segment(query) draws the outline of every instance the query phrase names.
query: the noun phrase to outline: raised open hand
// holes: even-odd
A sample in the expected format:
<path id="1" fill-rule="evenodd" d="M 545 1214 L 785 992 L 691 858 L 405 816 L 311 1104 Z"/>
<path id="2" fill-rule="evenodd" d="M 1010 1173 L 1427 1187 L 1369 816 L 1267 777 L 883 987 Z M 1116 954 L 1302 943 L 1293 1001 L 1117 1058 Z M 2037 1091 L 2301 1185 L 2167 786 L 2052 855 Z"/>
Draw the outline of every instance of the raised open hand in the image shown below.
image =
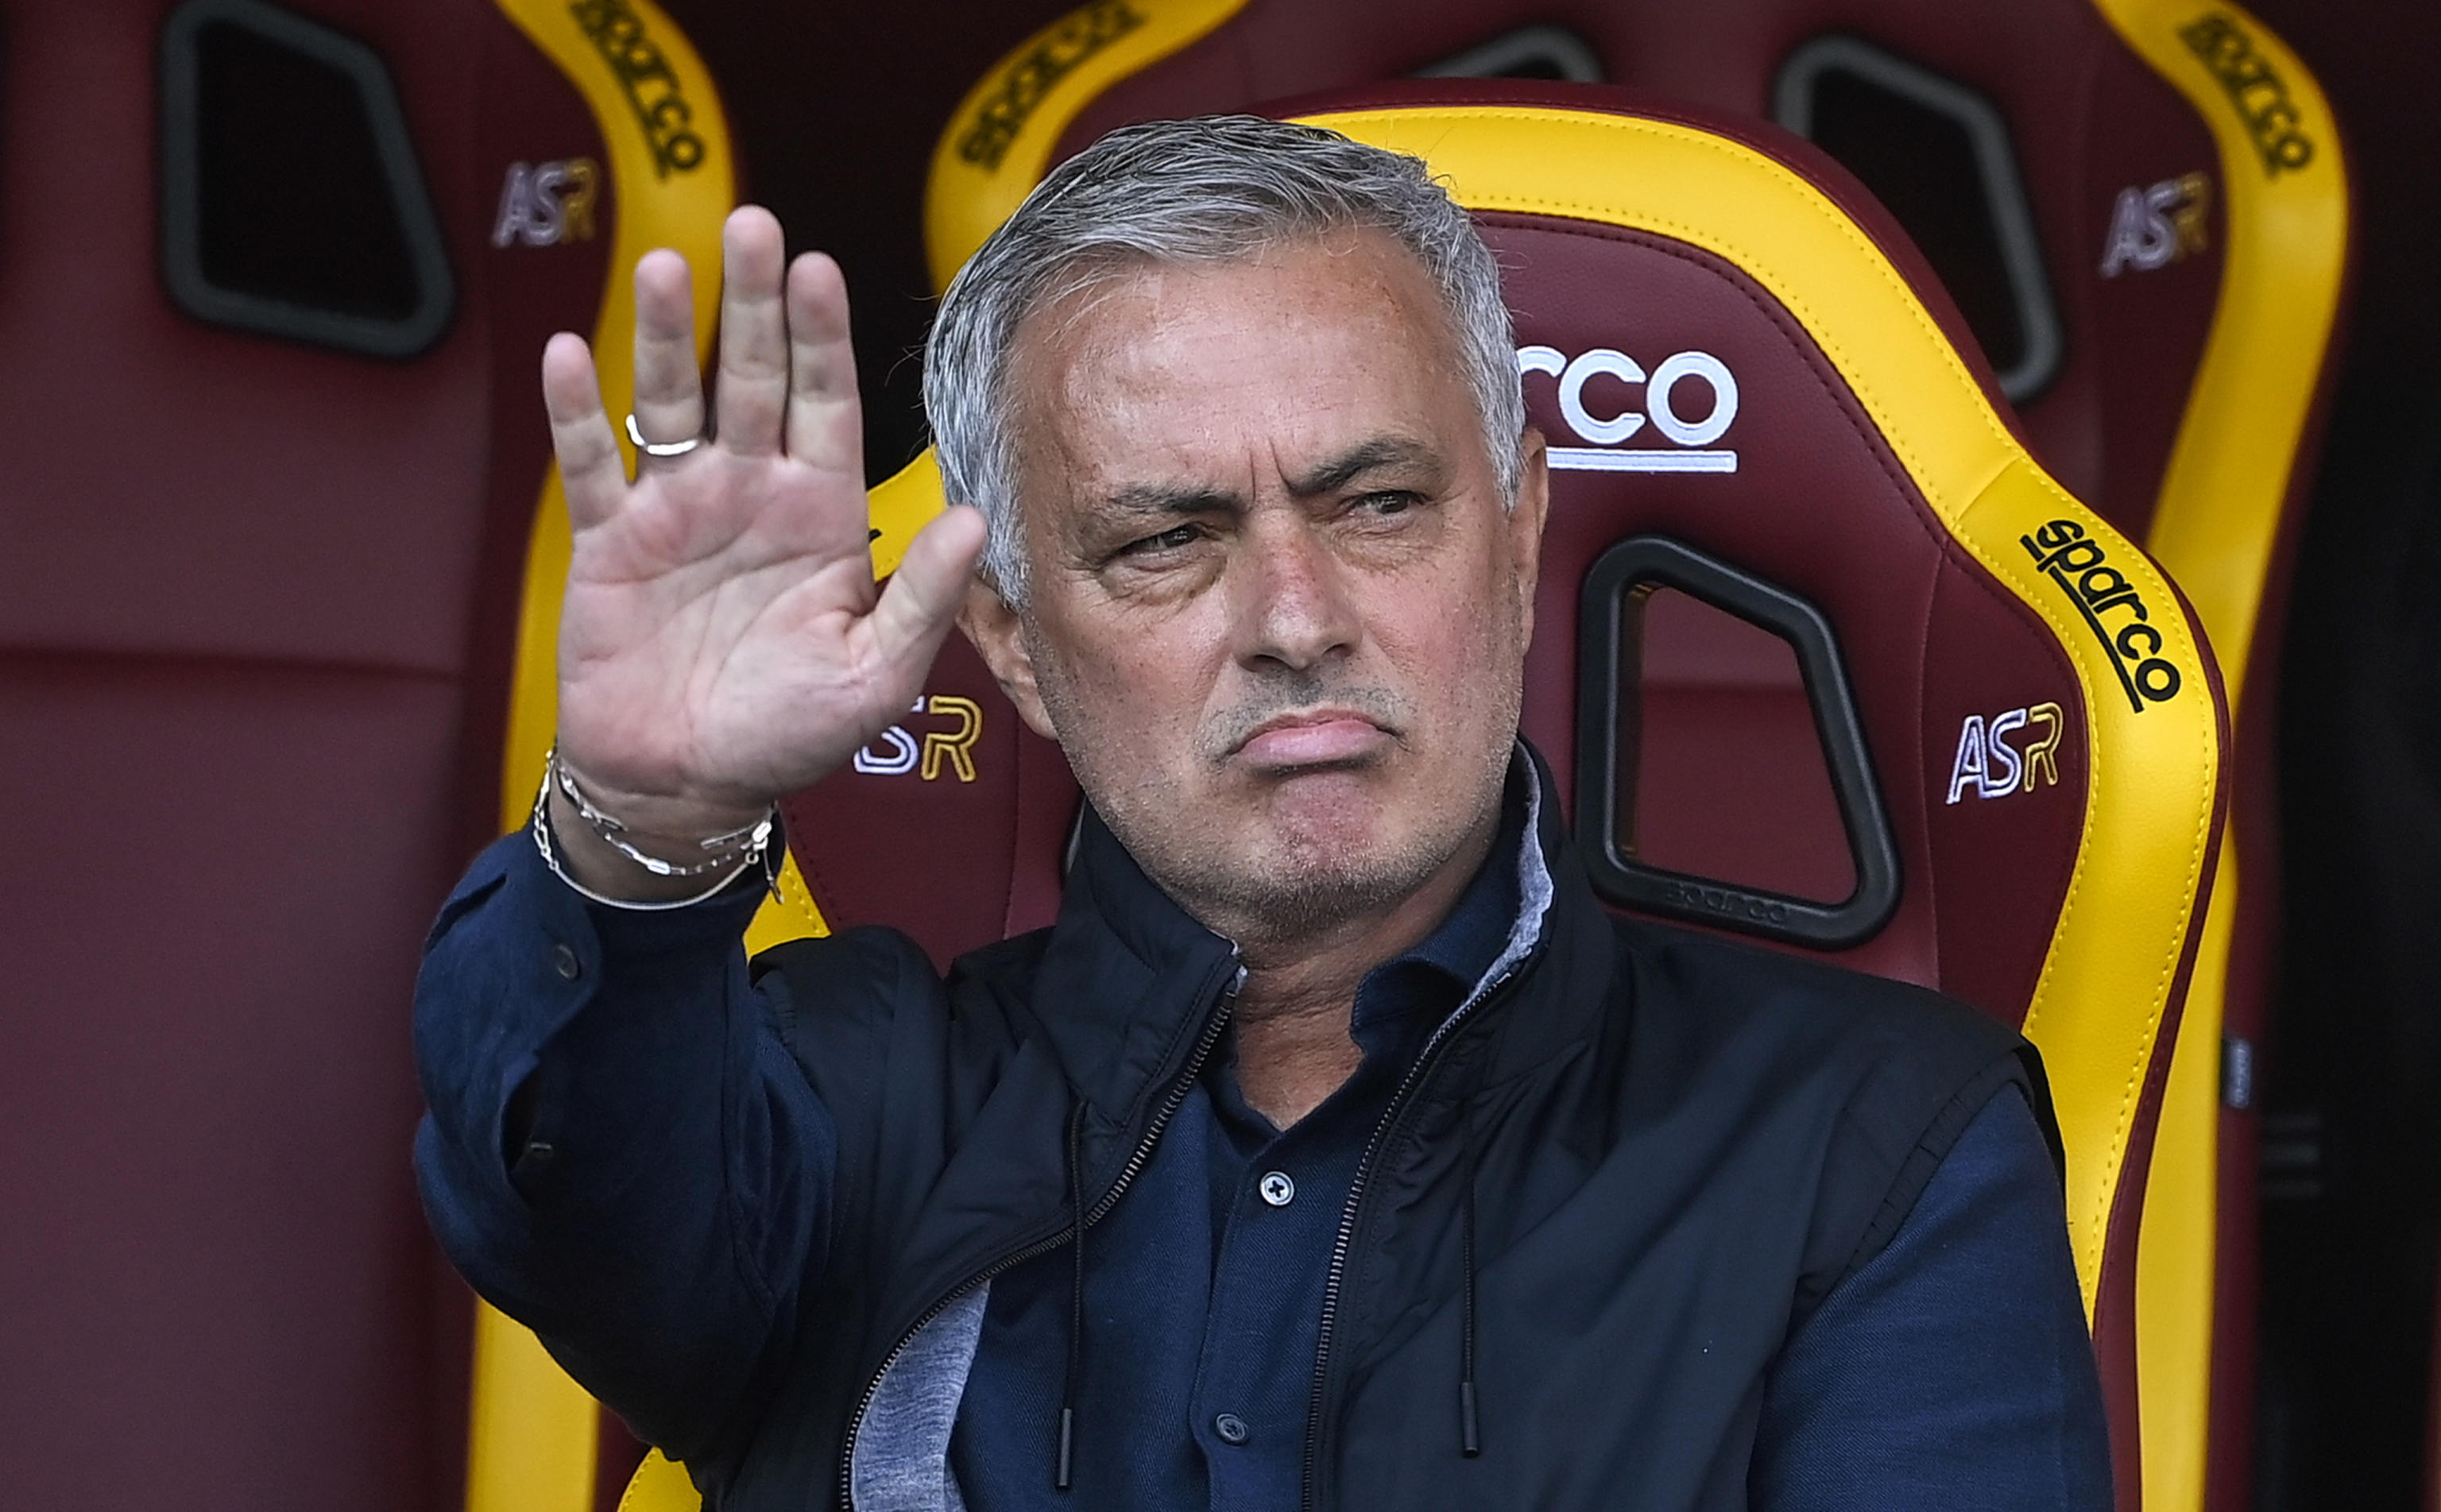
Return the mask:
<path id="1" fill-rule="evenodd" d="M 553 336 L 543 356 L 543 387 L 575 534 L 558 649 L 558 742 L 563 762 L 595 801 L 642 836 L 698 838 L 731 829 L 838 766 L 911 704 L 961 602 L 985 530 L 975 511 L 952 508 L 919 532 L 885 590 L 873 582 L 855 375 L 844 288 L 836 263 L 814 253 L 785 268 L 781 227 L 768 210 L 738 208 L 724 226 L 715 437 L 679 457 L 642 457 L 629 483 L 586 343 L 570 333 Z M 707 419 L 693 341 L 688 266 L 676 252 L 651 252 L 637 266 L 636 423 L 644 441 L 666 445 L 700 435 Z"/>

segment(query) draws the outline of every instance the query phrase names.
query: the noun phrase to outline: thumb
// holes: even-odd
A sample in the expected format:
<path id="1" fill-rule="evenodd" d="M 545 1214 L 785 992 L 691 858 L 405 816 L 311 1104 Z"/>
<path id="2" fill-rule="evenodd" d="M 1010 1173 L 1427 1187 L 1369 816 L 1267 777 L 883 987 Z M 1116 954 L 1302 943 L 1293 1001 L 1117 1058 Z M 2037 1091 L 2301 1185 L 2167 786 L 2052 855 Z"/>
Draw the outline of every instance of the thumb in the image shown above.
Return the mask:
<path id="1" fill-rule="evenodd" d="M 985 540 L 985 524 L 978 509 L 950 505 L 924 526 L 908 547 L 898 569 L 892 575 L 868 621 L 873 651 L 892 685 L 919 683 L 964 603 L 968 585 Z"/>

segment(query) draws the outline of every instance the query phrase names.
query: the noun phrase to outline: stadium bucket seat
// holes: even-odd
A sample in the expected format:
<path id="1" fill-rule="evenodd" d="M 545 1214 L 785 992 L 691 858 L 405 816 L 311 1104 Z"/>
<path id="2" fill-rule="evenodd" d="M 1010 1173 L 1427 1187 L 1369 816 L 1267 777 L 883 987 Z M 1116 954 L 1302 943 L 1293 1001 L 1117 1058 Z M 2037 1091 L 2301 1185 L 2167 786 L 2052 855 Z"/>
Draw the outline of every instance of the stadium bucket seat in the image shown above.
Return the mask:
<path id="1" fill-rule="evenodd" d="M 1635 85 L 1733 116 L 1777 119 L 1838 157 L 1894 215 L 1949 291 L 2041 463 L 2080 499 L 2148 549 L 2191 597 L 2221 657 L 2238 731 L 2232 825 L 2151 1183 L 2139 1283 L 2148 1498 L 2159 1510 L 2245 1507 L 2252 1422 L 2258 1119 L 2253 1111 L 2254 1047 L 2263 1041 L 2278 916 L 2274 750 L 2277 662 L 2291 547 L 2309 483 L 2348 260 L 2347 189 L 2338 128 L 2313 77 L 2281 42 L 2238 7 L 2179 0 L 2030 0 L 2006 7 L 1937 5 L 1919 0 L 1734 0 L 1523 7 L 1514 0 L 1093 0 L 1037 33 L 975 85 L 941 136 L 927 191 L 927 238 L 935 281 L 945 279 L 1050 164 L 1126 120 L 1207 113 L 1414 74 L 1523 77 Z"/>
<path id="2" fill-rule="evenodd" d="M 2044 1051 L 2067 1144 L 2070 1235 L 2105 1374 L 2124 1506 L 2136 1504 L 2133 1243 L 2149 1149 L 2219 841 L 2227 723 L 2216 672 L 2185 603 L 2141 549 L 2080 503 L 2032 458 L 1947 296 L 1886 212 L 1832 161 L 1789 134 L 1638 94 L 1499 81 L 1381 86 L 1286 106 L 1282 112 L 1425 158 L 1477 218 L 1504 265 L 1531 420 L 1553 441 L 1552 503 L 1522 721 L 1552 765 L 1600 891 L 1615 906 L 1944 989 L 2026 1031 Z M 885 922 L 912 931 L 936 959 L 1051 919 L 1079 796 L 1057 747 L 1026 732 L 974 656 L 954 637 L 907 719 L 787 808 L 807 896 L 766 909 L 758 931 Z M 928 458 L 875 495 L 877 572 L 943 502 Z M 652 1456 L 624 1503 L 641 1512 L 693 1506 L 684 1471 Z"/>
<path id="3" fill-rule="evenodd" d="M 463 859 L 497 831 L 497 754 L 521 570 L 549 457 L 533 380 L 543 337 L 628 307 L 613 272 L 655 243 L 707 249 L 732 191 L 717 99 L 645 0 L 78 1 L 9 9 L 0 174 L 0 327 L 21 444 L 0 511 L 0 771 L 22 821 L 8 874 L 7 1010 L 0 1013 L 0 1198 L 10 1238 L 0 1250 L 0 1414 L 10 1426 L 9 1503 L 37 1507 L 285 1504 L 421 1512 L 455 1496 L 465 1446 L 467 1295 L 424 1228 L 403 1148 L 418 1102 L 404 1030 L 419 940 Z M 477 1436 L 478 1474 L 523 1439 Z"/>

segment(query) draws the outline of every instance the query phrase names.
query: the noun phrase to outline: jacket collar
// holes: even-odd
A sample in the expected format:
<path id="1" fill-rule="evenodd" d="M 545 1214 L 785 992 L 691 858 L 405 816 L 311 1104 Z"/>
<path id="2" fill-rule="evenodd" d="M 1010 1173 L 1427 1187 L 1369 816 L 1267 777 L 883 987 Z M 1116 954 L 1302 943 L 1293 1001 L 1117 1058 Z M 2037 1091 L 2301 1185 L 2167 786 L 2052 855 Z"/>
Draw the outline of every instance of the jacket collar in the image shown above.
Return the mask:
<path id="1" fill-rule="evenodd" d="M 1142 1121 L 1152 1096 L 1181 1074 L 1203 1029 L 1239 975 L 1234 944 L 1197 922 L 1150 879 L 1088 804 L 1084 813 L 1058 918 L 1035 978 L 1033 1011 L 1072 1085 L 1107 1126 L 1130 1129 Z M 1521 740 L 1513 759 L 1526 773 L 1527 837 L 1516 856 L 1520 908 L 1503 947 L 1469 999 L 1528 964 L 1559 922 L 1600 913 L 1572 862 L 1550 774 L 1537 754 Z"/>
<path id="2" fill-rule="evenodd" d="M 1523 787 L 1526 809 L 1523 839 L 1515 855 L 1517 909 L 1502 949 L 1468 995 L 1469 1002 L 1480 997 L 1520 966 L 1540 945 L 1548 927 L 1555 892 L 1550 861 L 1565 844 L 1551 778 L 1536 752 L 1520 737 L 1512 751 L 1510 782 Z"/>
<path id="3" fill-rule="evenodd" d="M 1153 882 L 1087 803 L 1058 916 L 1034 981 L 1032 1007 L 1072 1085 L 1106 1124 L 1133 1127 L 1150 1096 L 1180 1073 L 1201 1031 L 1239 975 L 1235 944 L 1199 924 Z"/>

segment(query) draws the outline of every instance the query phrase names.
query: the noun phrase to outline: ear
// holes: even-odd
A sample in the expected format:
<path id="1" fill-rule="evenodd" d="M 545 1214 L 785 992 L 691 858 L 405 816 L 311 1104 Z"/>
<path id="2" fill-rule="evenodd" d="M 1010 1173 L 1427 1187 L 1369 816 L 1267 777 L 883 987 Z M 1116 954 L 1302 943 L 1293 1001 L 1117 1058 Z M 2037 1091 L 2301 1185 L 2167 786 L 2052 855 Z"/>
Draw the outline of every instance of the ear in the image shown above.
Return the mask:
<path id="1" fill-rule="evenodd" d="M 1048 739 L 1058 739 L 1042 705 L 1031 656 L 1024 643 L 1021 616 L 997 591 L 979 577 L 969 584 L 966 601 L 956 620 L 959 627 L 983 658 L 1004 693 L 1031 729 Z"/>
<path id="2" fill-rule="evenodd" d="M 1546 441 L 1537 428 L 1528 425 L 1522 434 L 1522 463 L 1517 495 L 1507 521 L 1522 617 L 1520 644 L 1531 644 L 1542 541 L 1548 508 L 1549 487 Z"/>

